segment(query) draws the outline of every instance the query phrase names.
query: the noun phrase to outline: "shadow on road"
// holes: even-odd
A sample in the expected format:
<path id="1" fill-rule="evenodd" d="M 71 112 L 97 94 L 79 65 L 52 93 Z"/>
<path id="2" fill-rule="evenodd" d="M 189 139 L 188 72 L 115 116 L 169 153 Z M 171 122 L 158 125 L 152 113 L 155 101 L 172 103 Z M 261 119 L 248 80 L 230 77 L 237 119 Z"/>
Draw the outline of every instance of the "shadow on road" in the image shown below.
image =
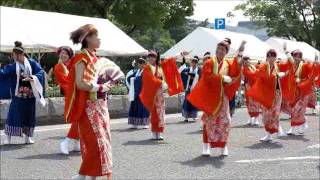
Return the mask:
<path id="1" fill-rule="evenodd" d="M 110 131 L 113 132 L 133 132 L 138 131 L 147 130 L 149 129 L 138 129 L 126 128 L 124 129 L 114 129 Z"/>
<path id="2" fill-rule="evenodd" d="M 280 118 L 280 121 L 289 121 L 291 119 L 289 118 Z"/>
<path id="3" fill-rule="evenodd" d="M 211 165 L 216 168 L 220 168 L 225 164 L 223 160 L 224 160 L 225 157 L 224 156 L 214 157 L 209 157 L 200 156 L 193 158 L 193 159 L 182 162 L 179 162 L 180 164 L 192 167 L 200 167 L 208 165 Z"/>
<path id="4" fill-rule="evenodd" d="M 1 145 L 0 148 L 0 152 L 10 151 L 23 149 L 28 147 L 30 145 L 26 144 L 9 144 L 7 145 Z"/>
<path id="5" fill-rule="evenodd" d="M 149 139 L 145 140 L 137 141 L 129 141 L 125 143 L 123 143 L 124 146 L 133 145 L 157 145 L 168 144 L 167 142 L 163 141 L 157 141 Z"/>
<path id="6" fill-rule="evenodd" d="M 72 152 L 68 155 L 60 154 L 61 153 L 45 154 L 41 154 L 29 156 L 24 157 L 20 158 L 17 158 L 23 160 L 40 159 L 42 159 L 46 160 L 44 159 L 55 160 L 68 160 L 71 158 L 69 157 L 77 156 L 81 156 L 81 153 L 79 152 Z"/>
<path id="7" fill-rule="evenodd" d="M 318 114 L 314 113 L 307 113 L 304 115 L 309 116 L 316 116 L 314 117 L 320 116 Z"/>
<path id="8" fill-rule="evenodd" d="M 286 140 L 299 140 L 304 142 L 308 142 L 311 140 L 306 138 L 302 135 L 289 135 L 287 136 L 280 137 L 277 139 Z"/>
<path id="9" fill-rule="evenodd" d="M 276 149 L 281 148 L 284 146 L 278 142 L 260 142 L 255 144 L 254 144 L 250 146 L 246 146 L 246 148 L 253 149 Z"/>
<path id="10" fill-rule="evenodd" d="M 198 131 L 187 132 L 186 134 L 194 135 L 195 134 L 202 134 L 202 130 L 198 130 Z"/>
<path id="11" fill-rule="evenodd" d="M 193 124 L 197 122 L 198 121 L 191 121 L 191 120 L 187 122 L 182 121 L 174 122 L 167 122 L 164 124 L 169 125 L 184 125 Z"/>
<path id="12" fill-rule="evenodd" d="M 66 137 L 64 136 L 54 136 L 46 138 L 48 141 L 48 139 L 53 140 L 62 140 Z"/>
<path id="13" fill-rule="evenodd" d="M 263 126 L 255 126 L 245 124 L 243 125 L 233 126 L 230 128 L 263 128 Z"/>

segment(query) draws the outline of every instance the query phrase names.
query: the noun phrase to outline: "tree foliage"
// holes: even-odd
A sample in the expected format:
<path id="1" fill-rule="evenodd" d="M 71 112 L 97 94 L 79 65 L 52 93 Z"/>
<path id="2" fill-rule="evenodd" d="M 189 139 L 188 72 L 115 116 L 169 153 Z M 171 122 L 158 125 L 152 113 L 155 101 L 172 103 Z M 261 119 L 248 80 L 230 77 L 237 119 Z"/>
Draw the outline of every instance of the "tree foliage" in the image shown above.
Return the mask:
<path id="1" fill-rule="evenodd" d="M 319 36 L 320 32 L 319 10 L 320 10 L 319 6 L 320 4 L 318 0 L 249 0 L 244 3 L 236 7 L 236 10 L 243 10 L 247 16 L 250 16 L 252 20 L 258 22 L 259 26 L 268 28 L 268 33 L 272 36 L 276 36 L 285 37 L 291 39 L 293 38 L 299 41 L 304 41 L 314 46 L 318 49 L 320 48 L 320 40 Z"/>
<path id="2" fill-rule="evenodd" d="M 5 6 L 9 6 L 28 9 L 57 12 L 76 15 L 103 18 L 107 18 L 117 25 L 129 35 L 138 41 L 142 45 L 149 49 L 152 47 L 163 51 L 175 43 L 175 39 L 170 37 L 174 37 L 181 38 L 178 33 L 186 34 L 184 26 L 185 26 L 187 21 L 186 17 L 193 15 L 193 0 L 154 0 L 156 1 L 148 0 L 68 0 L 0 0 L 0 5 Z M 179 31 L 170 31 L 170 27 L 175 27 Z"/>

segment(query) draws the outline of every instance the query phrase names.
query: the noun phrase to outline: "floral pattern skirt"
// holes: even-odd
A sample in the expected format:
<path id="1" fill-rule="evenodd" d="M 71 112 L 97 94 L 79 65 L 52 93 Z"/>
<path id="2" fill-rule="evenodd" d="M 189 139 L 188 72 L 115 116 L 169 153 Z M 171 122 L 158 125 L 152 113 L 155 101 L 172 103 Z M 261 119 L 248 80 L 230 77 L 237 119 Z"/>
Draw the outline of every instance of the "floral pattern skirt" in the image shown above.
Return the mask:
<path id="1" fill-rule="evenodd" d="M 205 143 L 209 143 L 212 148 L 216 147 L 221 148 L 225 147 L 228 139 L 230 129 L 230 125 L 231 119 L 229 109 L 229 101 L 227 97 L 228 96 L 224 96 L 222 102 L 222 104 L 219 111 L 214 115 L 209 115 L 205 113 L 204 113 L 202 118 L 204 126 L 203 137 L 203 142 Z"/>
<path id="2" fill-rule="evenodd" d="M 281 104 L 282 98 L 280 90 L 277 90 L 274 102 L 271 108 L 268 108 L 262 107 L 262 120 L 264 124 L 265 130 L 271 134 L 278 132 L 279 126 L 279 122 L 281 110 Z"/>
<path id="3" fill-rule="evenodd" d="M 107 101 L 102 99 L 98 99 L 97 101 L 87 101 L 87 105 L 86 110 L 83 117 L 79 122 L 80 138 L 82 158 L 82 162 L 79 174 L 83 175 L 92 176 L 100 176 L 111 175 L 112 171 L 112 162 L 111 141 L 110 124 L 110 120 L 108 110 Z"/>
<path id="4" fill-rule="evenodd" d="M 162 88 L 159 88 L 159 89 L 156 94 L 154 105 L 150 117 L 151 127 L 151 131 L 157 133 L 162 133 L 164 130 L 165 118 L 164 120 L 165 112 L 165 101 Z"/>
<path id="5" fill-rule="evenodd" d="M 305 115 L 306 109 L 310 100 L 310 96 L 312 96 L 312 94 L 309 94 L 309 95 L 298 97 L 298 99 L 296 103 L 292 109 L 291 118 L 291 126 L 298 126 L 303 125 L 306 121 Z"/>

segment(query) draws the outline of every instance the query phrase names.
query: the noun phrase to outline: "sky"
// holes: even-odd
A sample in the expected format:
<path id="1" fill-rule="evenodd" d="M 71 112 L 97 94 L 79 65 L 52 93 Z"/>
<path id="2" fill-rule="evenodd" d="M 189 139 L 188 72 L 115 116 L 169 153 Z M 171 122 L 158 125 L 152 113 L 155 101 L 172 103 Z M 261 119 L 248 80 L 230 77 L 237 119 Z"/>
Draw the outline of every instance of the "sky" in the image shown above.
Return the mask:
<path id="1" fill-rule="evenodd" d="M 211 23 L 214 22 L 215 17 L 216 18 L 226 18 L 226 14 L 230 11 L 232 11 L 235 16 L 233 19 L 227 19 L 226 23 L 229 25 L 233 26 L 237 26 L 238 21 L 244 21 L 249 20 L 249 18 L 244 16 L 242 11 L 234 11 L 235 6 L 236 6 L 246 1 L 247 0 L 194 0 L 194 5 L 195 3 L 194 10 L 194 15 L 189 18 L 201 21 L 204 21 L 207 17 Z"/>

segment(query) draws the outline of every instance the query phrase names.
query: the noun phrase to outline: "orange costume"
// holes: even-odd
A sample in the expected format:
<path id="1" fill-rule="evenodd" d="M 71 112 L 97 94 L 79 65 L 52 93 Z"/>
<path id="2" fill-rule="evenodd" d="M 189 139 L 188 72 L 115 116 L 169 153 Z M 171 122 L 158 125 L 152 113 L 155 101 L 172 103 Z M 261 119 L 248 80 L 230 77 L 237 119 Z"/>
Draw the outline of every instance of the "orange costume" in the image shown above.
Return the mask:
<path id="1" fill-rule="evenodd" d="M 243 66 L 242 73 L 244 75 L 245 81 L 245 90 L 246 104 L 248 112 L 251 118 L 252 117 L 258 117 L 260 113 L 260 104 L 247 95 L 247 90 L 251 88 L 254 84 L 257 79 L 256 75 L 255 77 L 255 72 L 258 67 L 258 66 L 249 65 L 244 67 Z"/>
<path id="2" fill-rule="evenodd" d="M 319 90 L 320 86 L 320 65 L 317 65 L 315 69 L 315 85 Z"/>
<path id="3" fill-rule="evenodd" d="M 66 90 L 68 82 L 68 76 L 70 68 L 70 66 L 68 66 L 62 62 L 56 64 L 54 68 L 54 74 L 56 83 L 60 86 L 62 94 L 64 94 L 64 93 Z M 79 139 L 78 128 L 77 124 L 76 123 L 72 123 L 70 127 L 69 131 L 67 135 L 68 138 L 73 139 Z"/>
<path id="4" fill-rule="evenodd" d="M 314 81 L 317 74 L 318 64 L 308 63 L 301 61 L 298 65 L 294 65 L 294 73 L 296 81 L 296 85 L 295 100 L 293 104 L 292 105 L 291 122 L 291 126 L 298 126 L 302 125 L 306 122 L 305 115 L 306 109 L 310 100 L 314 95 L 315 97 L 314 90 Z"/>
<path id="5" fill-rule="evenodd" d="M 111 140 L 110 125 L 110 121 L 108 112 L 107 101 L 105 96 L 100 97 L 95 93 L 78 89 L 76 85 L 76 65 L 81 62 L 85 63 L 85 68 L 83 76 L 83 81 L 88 82 L 92 82 L 95 78 L 97 72 L 95 65 L 99 61 L 94 52 L 84 49 L 83 48 L 79 54 L 75 55 L 71 62 L 71 69 L 68 77 L 69 81 L 65 94 L 66 94 L 65 109 L 65 119 L 69 122 L 73 123 L 76 122 L 79 126 L 79 130 L 81 146 L 82 161 L 79 173 L 80 175 L 93 176 L 111 176 L 112 170 Z"/>
<path id="6" fill-rule="evenodd" d="M 154 133 L 162 133 L 164 130 L 164 119 L 165 111 L 164 98 L 162 84 L 165 79 L 168 86 L 168 91 L 170 96 L 177 94 L 183 91 L 183 84 L 177 67 L 175 58 L 170 58 L 161 62 L 161 67 L 163 68 L 157 67 L 153 67 L 152 65 L 148 64 L 144 69 L 142 77 L 142 89 L 140 95 L 141 101 L 151 114 L 150 120 L 151 124 L 151 131 Z"/>
<path id="7" fill-rule="evenodd" d="M 247 90 L 247 96 L 251 97 L 262 105 L 262 113 L 264 126 L 266 131 L 271 134 L 278 132 L 279 128 L 279 121 L 280 111 L 282 96 L 281 92 L 280 81 L 277 74 L 279 72 L 279 68 L 277 63 L 270 67 L 269 63 L 264 63 L 259 65 L 259 68 L 253 74 L 257 79 L 255 83 L 251 87 L 251 88 Z"/>
<path id="8" fill-rule="evenodd" d="M 312 70 L 311 66 L 301 61 L 301 63 L 297 66 L 294 64 L 292 58 L 284 62 L 278 62 L 274 64 L 273 69 L 270 69 L 270 65 L 267 63 L 261 65 L 259 69 L 256 73 L 257 77 L 259 78 L 252 88 L 248 91 L 248 95 L 263 105 L 263 119 L 265 126 L 266 131 L 271 134 L 277 132 L 278 132 L 279 123 L 279 119 L 281 104 L 281 100 L 285 101 L 286 107 L 287 105 L 292 118 L 291 122 L 291 126 L 299 126 L 305 123 L 305 119 L 304 115 L 307 104 L 307 100 L 308 96 L 312 91 L 312 79 L 311 74 Z M 286 74 L 283 78 L 279 79 L 277 76 L 277 72 L 286 72 Z M 296 79 L 300 79 L 300 82 L 296 83 Z"/>
<path id="9" fill-rule="evenodd" d="M 192 105 L 204 112 L 202 119 L 204 124 L 203 129 L 203 141 L 206 145 L 209 143 L 212 148 L 217 147 L 221 148 L 225 147 L 228 139 L 230 128 L 230 122 L 231 120 L 229 110 L 229 101 L 234 97 L 236 92 L 240 86 L 240 80 L 241 70 L 237 58 L 230 60 L 224 59 L 219 63 L 217 59 L 214 57 L 205 62 L 203 67 L 202 76 L 197 84 L 187 98 Z M 223 76 L 229 76 L 233 79 L 231 83 L 227 84 L 223 82 Z"/>
<path id="10" fill-rule="evenodd" d="M 317 97 L 316 90 L 318 85 L 317 84 L 317 80 L 319 84 L 319 79 L 320 65 L 318 64 L 313 64 L 311 63 L 313 73 L 312 78 L 314 80 L 313 83 L 313 90 L 311 94 L 309 95 L 309 99 L 307 107 L 310 108 L 315 109 L 317 104 Z"/>

